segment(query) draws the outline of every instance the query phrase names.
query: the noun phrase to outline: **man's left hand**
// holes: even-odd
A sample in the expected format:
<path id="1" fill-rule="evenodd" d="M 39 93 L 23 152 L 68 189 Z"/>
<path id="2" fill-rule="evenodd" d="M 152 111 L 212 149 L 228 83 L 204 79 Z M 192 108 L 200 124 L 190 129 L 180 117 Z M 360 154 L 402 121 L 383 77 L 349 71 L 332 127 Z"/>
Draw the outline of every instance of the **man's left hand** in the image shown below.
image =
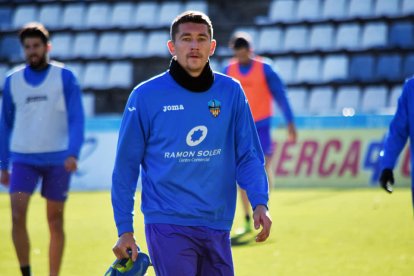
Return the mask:
<path id="1" fill-rule="evenodd" d="M 64 168 L 65 166 L 66 171 L 71 172 L 75 172 L 77 169 L 77 159 L 75 157 L 71 156 L 70 156 L 65 160 L 64 164 Z"/>
<path id="2" fill-rule="evenodd" d="M 256 238 L 256 242 L 262 242 L 266 240 L 269 236 L 272 223 L 272 221 L 269 212 L 266 207 L 267 206 L 261 205 L 257 205 L 253 213 L 254 226 L 256 230 L 260 228 L 262 225 L 262 229 Z"/>

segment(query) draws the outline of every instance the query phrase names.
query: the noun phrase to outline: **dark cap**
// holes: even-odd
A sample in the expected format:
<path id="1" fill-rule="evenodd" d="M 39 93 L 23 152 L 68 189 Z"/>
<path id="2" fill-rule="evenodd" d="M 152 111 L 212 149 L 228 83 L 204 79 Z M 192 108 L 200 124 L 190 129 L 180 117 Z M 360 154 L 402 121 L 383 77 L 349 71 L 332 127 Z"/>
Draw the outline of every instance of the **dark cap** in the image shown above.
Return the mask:
<path id="1" fill-rule="evenodd" d="M 236 32 L 232 37 L 230 40 L 229 45 L 230 48 L 235 49 L 239 49 L 243 48 L 250 49 L 251 45 L 251 38 L 249 34 L 245 32 Z"/>

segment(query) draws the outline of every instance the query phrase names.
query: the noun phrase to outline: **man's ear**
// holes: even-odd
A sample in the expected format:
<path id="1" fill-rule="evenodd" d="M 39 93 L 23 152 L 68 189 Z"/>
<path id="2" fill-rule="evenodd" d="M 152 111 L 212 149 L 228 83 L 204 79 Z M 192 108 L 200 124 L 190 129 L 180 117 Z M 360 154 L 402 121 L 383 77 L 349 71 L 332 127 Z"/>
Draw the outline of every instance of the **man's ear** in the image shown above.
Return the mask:
<path id="1" fill-rule="evenodd" d="M 174 56 L 175 56 L 175 46 L 173 41 L 171 40 L 170 39 L 167 43 L 168 48 L 171 55 Z"/>
<path id="2" fill-rule="evenodd" d="M 215 39 L 214 38 L 211 42 L 210 51 L 210 55 L 211 57 L 214 53 L 216 48 L 217 43 Z"/>

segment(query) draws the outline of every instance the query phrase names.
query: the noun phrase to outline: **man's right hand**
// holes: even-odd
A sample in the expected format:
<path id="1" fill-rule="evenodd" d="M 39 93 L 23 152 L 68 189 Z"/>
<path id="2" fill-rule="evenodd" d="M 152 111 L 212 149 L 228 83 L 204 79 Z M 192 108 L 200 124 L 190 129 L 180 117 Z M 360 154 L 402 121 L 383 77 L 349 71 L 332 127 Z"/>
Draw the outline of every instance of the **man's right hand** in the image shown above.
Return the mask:
<path id="1" fill-rule="evenodd" d="M 8 170 L 1 170 L 0 175 L 0 184 L 5 185 L 3 186 L 8 187 L 9 185 L 10 178 L 10 174 L 9 174 Z"/>
<path id="2" fill-rule="evenodd" d="M 132 232 L 126 232 L 121 235 L 113 248 L 113 251 L 117 259 L 130 258 L 135 262 L 138 255 L 138 247 L 135 240 L 134 233 Z M 131 249 L 132 255 L 130 256 L 129 257 L 128 250 L 129 249 Z"/>
<path id="3" fill-rule="evenodd" d="M 393 171 L 390 169 L 384 169 L 381 174 L 379 181 L 382 188 L 384 188 L 387 192 L 391 193 L 393 192 L 393 188 L 392 185 L 394 185 L 394 180 Z"/>

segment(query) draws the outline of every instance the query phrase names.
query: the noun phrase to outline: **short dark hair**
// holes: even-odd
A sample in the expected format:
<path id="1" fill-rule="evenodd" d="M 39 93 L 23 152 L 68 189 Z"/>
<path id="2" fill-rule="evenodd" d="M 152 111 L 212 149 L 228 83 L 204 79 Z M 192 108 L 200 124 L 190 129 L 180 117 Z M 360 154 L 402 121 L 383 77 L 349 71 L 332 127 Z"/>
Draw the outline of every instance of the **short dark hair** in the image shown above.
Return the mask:
<path id="1" fill-rule="evenodd" d="M 251 38 L 249 34 L 244 32 L 236 32 L 231 38 L 229 43 L 229 47 L 235 50 L 246 48 L 244 49 L 250 49 L 251 45 Z"/>
<path id="2" fill-rule="evenodd" d="M 201 12 L 195 11 L 186 11 L 177 16 L 174 20 L 171 25 L 170 32 L 171 40 L 175 42 L 175 36 L 178 32 L 179 25 L 185 23 L 194 23 L 203 24 L 207 26 L 208 28 L 208 32 L 210 36 L 211 39 L 213 39 L 213 29 L 211 21 L 209 17 L 205 14 Z"/>
<path id="3" fill-rule="evenodd" d="M 48 31 L 43 24 L 36 22 L 30 22 L 23 26 L 21 30 L 19 32 L 19 38 L 22 45 L 25 39 L 25 38 L 32 37 L 40 37 L 44 44 L 46 44 L 49 42 L 49 33 Z"/>

